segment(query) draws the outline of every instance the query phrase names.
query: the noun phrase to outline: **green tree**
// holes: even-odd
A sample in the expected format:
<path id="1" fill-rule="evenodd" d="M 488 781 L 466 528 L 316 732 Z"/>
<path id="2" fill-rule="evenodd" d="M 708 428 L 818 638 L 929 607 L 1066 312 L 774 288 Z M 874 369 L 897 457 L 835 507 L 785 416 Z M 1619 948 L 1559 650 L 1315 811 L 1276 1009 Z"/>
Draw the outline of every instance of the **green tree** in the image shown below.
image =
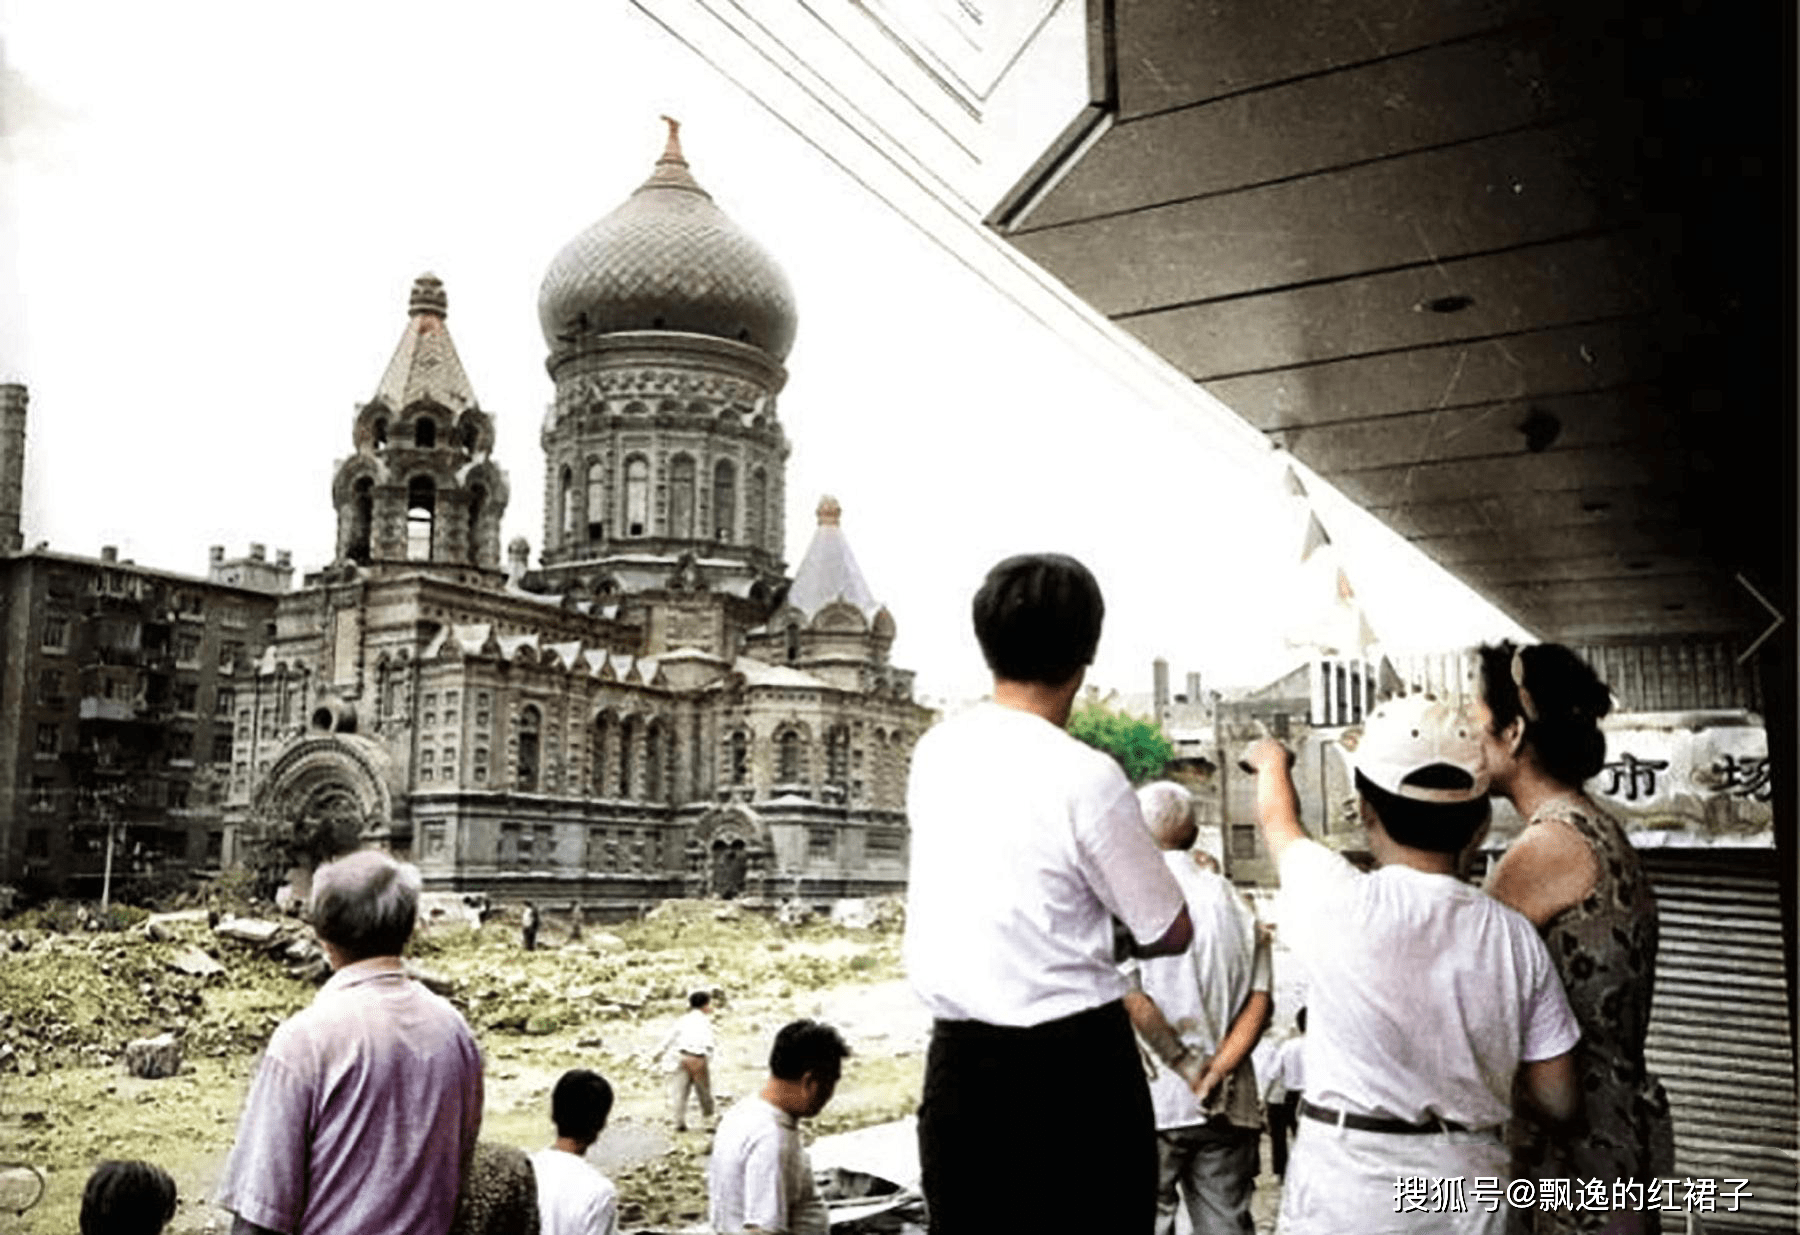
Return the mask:
<path id="1" fill-rule="evenodd" d="M 1067 727 L 1072 736 L 1111 755 L 1118 761 L 1133 784 L 1142 784 L 1160 776 L 1174 755 L 1173 745 L 1154 721 L 1114 711 L 1096 702 L 1083 702 L 1072 711 Z"/>

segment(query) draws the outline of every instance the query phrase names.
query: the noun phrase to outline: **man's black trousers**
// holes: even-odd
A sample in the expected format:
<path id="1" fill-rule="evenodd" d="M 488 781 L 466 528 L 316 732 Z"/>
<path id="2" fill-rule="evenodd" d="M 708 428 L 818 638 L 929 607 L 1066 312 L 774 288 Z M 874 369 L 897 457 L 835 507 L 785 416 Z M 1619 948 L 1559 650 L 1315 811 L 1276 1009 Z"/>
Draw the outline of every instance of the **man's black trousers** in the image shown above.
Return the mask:
<path id="1" fill-rule="evenodd" d="M 936 1021 L 929 1050 L 918 1122 L 923 1183 L 932 1235 L 993 1235 L 997 1232 L 1149 1232 L 1154 1222 L 1158 1162 L 1148 1085 L 1129 1021 L 1118 1001 L 1026 1029 L 970 1021 Z"/>

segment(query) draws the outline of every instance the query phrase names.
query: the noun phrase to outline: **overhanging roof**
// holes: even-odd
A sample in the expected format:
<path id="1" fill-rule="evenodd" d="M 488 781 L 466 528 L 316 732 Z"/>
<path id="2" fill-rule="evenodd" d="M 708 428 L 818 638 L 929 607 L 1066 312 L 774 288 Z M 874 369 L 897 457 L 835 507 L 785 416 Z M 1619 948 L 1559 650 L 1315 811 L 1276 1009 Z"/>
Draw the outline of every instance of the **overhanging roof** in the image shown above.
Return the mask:
<path id="1" fill-rule="evenodd" d="M 1149 1 L 1094 7 L 1095 123 L 1045 160 L 990 220 L 1017 248 L 1433 558 L 1541 634 L 1570 640 L 1693 633 L 1753 639 L 1770 618 L 1740 579 L 1776 597 L 1792 554 L 1788 163 L 1790 6 L 1481 3 L 1324 5 L 1305 0 L 1209 5 Z"/>

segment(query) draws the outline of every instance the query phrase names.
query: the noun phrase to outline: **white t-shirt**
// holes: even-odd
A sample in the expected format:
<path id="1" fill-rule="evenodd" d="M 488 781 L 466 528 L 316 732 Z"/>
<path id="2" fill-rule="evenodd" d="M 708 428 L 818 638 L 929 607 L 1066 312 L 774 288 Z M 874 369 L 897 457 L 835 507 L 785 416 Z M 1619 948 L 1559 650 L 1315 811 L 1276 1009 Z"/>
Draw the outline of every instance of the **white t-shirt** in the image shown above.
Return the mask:
<path id="1" fill-rule="evenodd" d="M 1292 843 L 1281 856 L 1282 929 L 1311 972 L 1304 1054 L 1306 1100 L 1329 1109 L 1421 1122 L 1434 1115 L 1475 1128 L 1499 1125 L 1510 1116 L 1513 1078 L 1520 1063 L 1550 1059 L 1573 1048 L 1580 1033 L 1547 950 L 1533 925 L 1519 913 L 1455 878 L 1394 865 L 1366 875 L 1315 841 Z"/>
<path id="2" fill-rule="evenodd" d="M 659 1049 L 662 1066 L 670 1071 L 679 1066 L 679 1055 L 688 1054 L 710 1057 L 715 1048 L 715 1036 L 710 1014 L 700 1009 L 691 1009 L 679 1018 Z"/>
<path id="3" fill-rule="evenodd" d="M 1263 1038 L 1251 1052 L 1260 1093 L 1266 1105 L 1281 1102 L 1291 1093 L 1303 1092 L 1305 1088 L 1303 1062 L 1304 1035 L 1296 1033 L 1278 1040 Z"/>
<path id="4" fill-rule="evenodd" d="M 748 1225 L 788 1235 L 825 1235 L 829 1227 L 828 1210 L 817 1194 L 809 1158 L 801 1142 L 796 1119 L 758 1096 L 747 1097 L 735 1104 L 720 1118 L 707 1171 L 711 1226 L 722 1235 L 740 1232 Z"/>
<path id="5" fill-rule="evenodd" d="M 541 1235 L 617 1235 L 617 1190 L 612 1181 L 582 1158 L 551 1146 L 532 1153 L 531 1158 L 536 1183 Z"/>
<path id="6" fill-rule="evenodd" d="M 1143 944 L 1162 937 L 1182 909 L 1182 895 L 1145 828 L 1135 795 L 1116 761 L 1033 714 L 985 701 L 931 728 L 915 747 L 907 801 L 912 840 L 904 956 L 909 979 L 935 1018 L 1027 1027 L 1078 1013 L 1120 998 L 1127 988 L 1113 960 L 1111 919 L 1116 915 Z"/>
<path id="7" fill-rule="evenodd" d="M 1256 913 L 1230 882 L 1218 873 L 1197 867 L 1190 852 L 1164 852 L 1165 862 L 1183 892 L 1193 926 L 1193 938 L 1188 948 L 1178 955 L 1127 961 L 1121 968 L 1127 975 L 1135 969 L 1143 989 L 1183 1043 L 1208 1056 L 1215 1054 L 1252 992 L 1270 990 L 1270 964 L 1267 945 L 1258 939 Z M 1170 1129 L 1205 1122 L 1206 1117 L 1188 1084 L 1157 1060 L 1150 1090 L 1158 1129 Z"/>

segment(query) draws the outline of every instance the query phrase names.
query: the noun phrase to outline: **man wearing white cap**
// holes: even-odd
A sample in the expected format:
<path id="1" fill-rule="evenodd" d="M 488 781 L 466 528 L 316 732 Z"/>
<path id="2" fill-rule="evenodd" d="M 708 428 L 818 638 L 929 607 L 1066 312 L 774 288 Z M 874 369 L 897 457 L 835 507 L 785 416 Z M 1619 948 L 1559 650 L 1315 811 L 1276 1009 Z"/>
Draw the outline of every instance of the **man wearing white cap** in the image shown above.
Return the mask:
<path id="1" fill-rule="evenodd" d="M 1546 949 L 1529 920 L 1455 877 L 1458 856 L 1475 841 L 1488 820 L 1488 778 L 1478 732 L 1459 710 L 1422 694 L 1384 702 L 1368 719 L 1354 756 L 1360 812 L 1379 871 L 1366 875 L 1302 831 L 1286 748 L 1269 738 L 1251 745 L 1242 762 L 1256 773 L 1259 817 L 1266 845 L 1278 865 L 1283 898 L 1282 931 L 1310 971 L 1305 1097 L 1283 1194 L 1281 1230 L 1285 1235 L 1430 1231 L 1498 1235 L 1506 1225 L 1507 1154 L 1500 1132 L 1511 1111 L 1515 1076 L 1525 1097 L 1553 1120 L 1571 1119 L 1579 1102 L 1570 1052 L 1580 1034 Z"/>

